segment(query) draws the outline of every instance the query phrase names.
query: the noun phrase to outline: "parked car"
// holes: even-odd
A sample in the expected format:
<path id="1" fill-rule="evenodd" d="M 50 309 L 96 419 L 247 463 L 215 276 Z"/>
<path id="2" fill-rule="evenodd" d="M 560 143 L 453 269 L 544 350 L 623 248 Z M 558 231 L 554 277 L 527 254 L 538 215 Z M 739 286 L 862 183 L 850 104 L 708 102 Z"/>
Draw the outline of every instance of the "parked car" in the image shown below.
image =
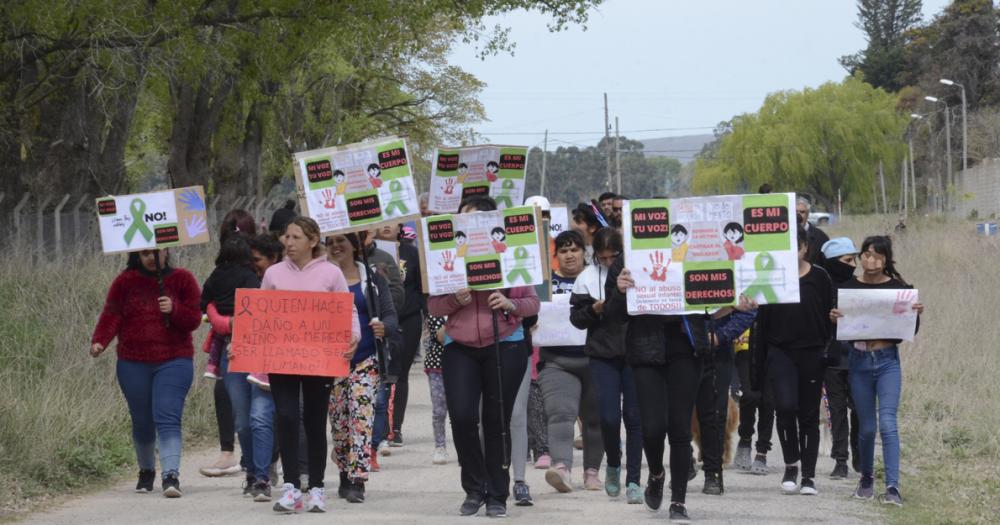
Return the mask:
<path id="1" fill-rule="evenodd" d="M 834 215 L 830 213 L 826 212 L 816 211 L 811 211 L 809 217 L 809 221 L 810 223 L 818 226 L 822 226 L 830 224 L 834 221 Z"/>

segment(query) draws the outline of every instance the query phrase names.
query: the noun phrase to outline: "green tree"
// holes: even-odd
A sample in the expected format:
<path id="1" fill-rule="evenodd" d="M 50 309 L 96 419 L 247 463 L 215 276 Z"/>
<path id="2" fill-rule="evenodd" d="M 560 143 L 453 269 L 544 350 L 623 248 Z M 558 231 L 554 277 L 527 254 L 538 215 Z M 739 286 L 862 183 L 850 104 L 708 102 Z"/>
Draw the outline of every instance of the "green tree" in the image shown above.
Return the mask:
<path id="1" fill-rule="evenodd" d="M 887 191 L 891 196 L 899 178 L 899 166 L 904 153 L 903 135 L 908 119 L 896 111 L 896 97 L 850 76 L 841 83 L 826 83 L 814 89 L 778 92 L 769 95 L 757 113 L 740 115 L 732 120 L 730 133 L 723 135 L 714 156 L 697 160 L 693 190 L 699 194 L 753 192 L 760 184 L 770 183 L 775 191 L 809 192 L 822 204 L 832 209 L 840 192 L 848 210 L 870 210 L 878 178 L 878 165 L 882 160 L 886 177 Z"/>
<path id="2" fill-rule="evenodd" d="M 859 71 L 866 82 L 889 91 L 897 91 L 903 86 L 901 77 L 905 66 L 903 58 L 907 30 L 917 25 L 921 19 L 921 0 L 858 0 L 858 20 L 855 25 L 864 32 L 868 44 L 865 50 L 841 58 L 840 62 L 852 76 Z"/>

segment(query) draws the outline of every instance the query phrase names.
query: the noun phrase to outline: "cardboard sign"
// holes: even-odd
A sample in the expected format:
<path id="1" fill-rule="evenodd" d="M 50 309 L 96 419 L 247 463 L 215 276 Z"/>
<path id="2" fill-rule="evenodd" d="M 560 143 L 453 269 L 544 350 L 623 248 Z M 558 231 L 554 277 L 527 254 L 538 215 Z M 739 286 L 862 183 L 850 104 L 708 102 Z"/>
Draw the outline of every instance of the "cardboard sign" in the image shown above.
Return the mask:
<path id="1" fill-rule="evenodd" d="M 96 206 L 103 251 L 108 254 L 128 252 L 204 243 L 209 241 L 208 227 L 204 192 L 201 186 L 188 187 L 149 193 L 96 198 Z"/>
<path id="2" fill-rule="evenodd" d="M 523 146 L 506 146 L 484 145 L 455 148 L 440 147 L 435 151 L 430 183 L 428 207 L 431 211 L 442 213 L 455 213 L 464 198 L 477 195 L 487 195 L 493 197 L 500 209 L 520 206 L 524 200 L 524 193 L 528 148 Z"/>
<path id="3" fill-rule="evenodd" d="M 425 291 L 432 295 L 449 294 L 466 287 L 478 290 L 497 289 L 541 284 L 549 273 L 543 235 L 540 211 L 536 207 L 526 206 L 488 212 L 431 216 L 421 219 L 421 265 L 425 272 Z"/>
<path id="4" fill-rule="evenodd" d="M 303 152 L 294 154 L 297 191 L 303 214 L 316 220 L 323 234 L 364 230 L 381 223 L 414 220 L 419 217 L 419 206 L 405 140 L 390 137 L 376 141 Z"/>
<path id="5" fill-rule="evenodd" d="M 349 359 L 345 357 L 352 337 L 353 294 L 344 292 L 313 292 L 247 289 L 237 289 L 233 323 L 232 349 L 234 356 L 229 365 L 230 371 L 252 373 L 256 372 L 333 377 L 346 377 L 349 372 Z"/>
<path id="6" fill-rule="evenodd" d="M 837 320 L 837 340 L 849 341 L 885 339 L 896 339 L 912 341 L 915 335 L 918 314 L 911 307 L 918 302 L 918 289 L 839 289 L 838 294 L 838 309 L 845 315 Z"/>
<path id="7" fill-rule="evenodd" d="M 762 304 L 799 302 L 796 226 L 794 212 L 795 194 L 762 194 L 625 201 L 623 209 L 623 221 L 625 265 L 631 272 L 637 286 L 627 292 L 628 313 L 673 315 L 717 310 L 722 307 L 735 305 L 742 293 Z"/>
<path id="8" fill-rule="evenodd" d="M 581 346 L 585 344 L 587 331 L 578 329 L 570 323 L 570 293 L 552 294 L 550 302 L 541 302 L 535 331 L 532 334 L 532 344 L 539 347 L 560 346 Z"/>

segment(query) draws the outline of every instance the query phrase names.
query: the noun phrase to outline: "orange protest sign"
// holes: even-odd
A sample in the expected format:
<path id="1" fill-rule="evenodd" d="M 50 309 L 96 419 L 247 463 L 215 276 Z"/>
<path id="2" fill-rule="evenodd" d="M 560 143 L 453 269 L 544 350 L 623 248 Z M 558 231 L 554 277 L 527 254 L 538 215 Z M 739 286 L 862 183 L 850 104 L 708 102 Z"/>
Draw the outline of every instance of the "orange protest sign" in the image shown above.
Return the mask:
<path id="1" fill-rule="evenodd" d="M 246 289 L 237 289 L 232 341 L 232 359 L 228 368 L 235 372 L 257 372 L 334 377 L 343 377 L 349 374 L 349 360 L 345 357 L 352 335 L 353 294 L 341 292 L 312 292 Z"/>

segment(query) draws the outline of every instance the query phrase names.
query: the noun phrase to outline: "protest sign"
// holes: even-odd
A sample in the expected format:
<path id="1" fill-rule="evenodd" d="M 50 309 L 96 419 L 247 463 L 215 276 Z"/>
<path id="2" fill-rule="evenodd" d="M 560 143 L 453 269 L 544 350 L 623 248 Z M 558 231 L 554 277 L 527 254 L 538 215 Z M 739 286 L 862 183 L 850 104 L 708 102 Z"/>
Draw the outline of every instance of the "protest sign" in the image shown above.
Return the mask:
<path id="1" fill-rule="evenodd" d="M 702 312 L 736 304 L 739 295 L 744 294 L 762 304 L 799 302 L 796 226 L 793 212 L 795 195 L 790 193 L 637 200 L 626 201 L 622 214 L 626 265 L 637 285 L 627 291 L 628 312 L 632 314 L 660 314 L 669 315 Z"/>
<path id="2" fill-rule="evenodd" d="M 296 153 L 294 157 L 297 192 L 303 214 L 316 220 L 322 233 L 360 231 L 384 222 L 400 222 L 419 218 L 419 206 L 405 140 L 390 137 L 381 140 Z"/>
<path id="3" fill-rule="evenodd" d="M 549 236 L 554 239 L 561 233 L 570 229 L 567 206 L 559 205 L 553 205 L 550 209 Z"/>
<path id="4" fill-rule="evenodd" d="M 349 359 L 345 357 L 352 337 L 353 294 L 344 292 L 313 292 L 247 289 L 237 289 L 231 348 L 234 356 L 229 365 L 229 371 L 252 373 L 256 372 L 333 377 L 347 377 L 349 370 Z"/>
<path id="5" fill-rule="evenodd" d="M 542 284 L 549 271 L 544 253 L 541 216 L 537 208 L 529 206 L 494 211 L 430 216 L 421 220 L 421 265 L 425 272 L 425 291 L 432 295 L 449 294 L 466 287 L 478 290 L 485 290 Z"/>
<path id="6" fill-rule="evenodd" d="M 915 335 L 917 319 L 917 314 L 911 307 L 918 302 L 918 289 L 839 289 L 838 294 L 838 309 L 844 316 L 837 320 L 837 340 L 848 341 L 884 339 L 897 339 L 912 341 Z"/>
<path id="7" fill-rule="evenodd" d="M 209 241 L 209 237 L 204 192 L 201 185 L 148 193 L 96 198 L 96 207 L 103 252 L 109 254 L 205 243 Z"/>
<path id="8" fill-rule="evenodd" d="M 506 146 L 485 145 L 455 148 L 438 148 L 433 157 L 428 206 L 431 211 L 442 213 L 454 213 L 464 198 L 476 195 L 487 195 L 493 197 L 499 209 L 521 206 L 524 200 L 524 193 L 528 148 L 521 146 Z"/>
<path id="9" fill-rule="evenodd" d="M 541 302 L 535 330 L 532 334 L 532 345 L 541 347 L 562 346 L 583 346 L 586 342 L 586 330 L 577 329 L 570 322 L 570 294 L 566 293 L 552 294 L 551 302 Z"/>

